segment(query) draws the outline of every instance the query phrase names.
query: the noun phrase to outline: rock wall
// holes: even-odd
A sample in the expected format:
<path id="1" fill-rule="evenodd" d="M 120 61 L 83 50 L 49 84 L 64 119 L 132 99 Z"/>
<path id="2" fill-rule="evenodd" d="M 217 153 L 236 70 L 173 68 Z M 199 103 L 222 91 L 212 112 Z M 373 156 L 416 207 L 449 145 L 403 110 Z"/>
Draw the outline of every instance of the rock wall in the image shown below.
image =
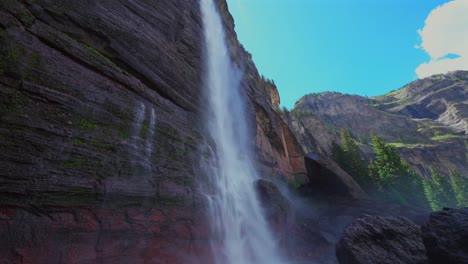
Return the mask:
<path id="1" fill-rule="evenodd" d="M 0 3 L 0 183 L 0 263 L 79 263 L 88 262 L 111 263 L 176 263 L 191 262 L 210 263 L 209 229 L 204 218 L 204 206 L 198 187 L 203 176 L 199 166 L 200 146 L 206 142 L 203 124 L 203 47 L 201 22 L 198 1 L 185 0 L 134 1 L 6 0 Z M 276 178 L 294 180 L 294 174 L 305 174 L 302 151 L 291 132 L 275 111 L 270 96 L 249 55 L 237 41 L 233 22 L 224 0 L 219 0 L 219 4 L 226 28 L 233 59 L 244 72 L 242 87 L 246 96 L 249 116 L 260 172 Z"/>

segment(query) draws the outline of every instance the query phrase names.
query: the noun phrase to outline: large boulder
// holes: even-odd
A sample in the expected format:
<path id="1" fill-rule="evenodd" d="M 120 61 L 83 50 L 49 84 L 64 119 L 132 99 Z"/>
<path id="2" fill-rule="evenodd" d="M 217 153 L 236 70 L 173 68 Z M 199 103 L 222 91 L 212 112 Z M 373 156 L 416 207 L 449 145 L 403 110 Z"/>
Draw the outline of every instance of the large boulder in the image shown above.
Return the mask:
<path id="1" fill-rule="evenodd" d="M 366 194 L 350 175 L 343 170 L 340 166 L 329 157 L 316 153 L 309 153 L 305 158 L 305 164 L 309 181 L 308 185 L 301 191 L 319 195 L 328 195 L 343 196 L 358 199 L 367 198 Z"/>
<path id="2" fill-rule="evenodd" d="M 340 264 L 368 264 L 375 263 L 386 264 L 405 263 L 418 264 L 427 263 L 427 258 L 421 235 L 421 231 L 419 227 L 408 219 L 403 217 L 385 217 L 365 215 L 357 219 L 347 227 L 336 247 L 336 254 Z"/>
<path id="3" fill-rule="evenodd" d="M 449 209 L 445 208 L 444 210 L 432 213 L 427 224 L 422 227 L 422 233 L 423 241 L 427 251 L 427 255 L 429 258 L 429 263 L 468 263 L 468 208 L 456 209 Z"/>

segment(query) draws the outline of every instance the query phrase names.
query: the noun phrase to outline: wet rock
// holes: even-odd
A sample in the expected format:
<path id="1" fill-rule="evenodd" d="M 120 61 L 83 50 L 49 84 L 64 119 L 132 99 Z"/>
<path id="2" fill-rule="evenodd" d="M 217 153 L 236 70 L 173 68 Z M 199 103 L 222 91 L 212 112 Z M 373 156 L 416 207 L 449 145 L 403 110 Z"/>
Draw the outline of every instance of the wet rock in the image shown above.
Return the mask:
<path id="1" fill-rule="evenodd" d="M 444 210 L 432 213 L 428 222 L 422 226 L 422 235 L 429 259 L 429 262 L 434 264 L 439 263 L 468 263 L 468 208 L 456 209 L 451 209 L 445 208 Z"/>
<path id="2" fill-rule="evenodd" d="M 280 191 L 274 183 L 262 179 L 255 181 L 255 187 L 261 202 L 267 213 L 267 219 L 276 225 L 285 225 L 288 223 L 288 219 L 292 220 L 292 207 L 289 201 L 282 195 Z"/>
<path id="3" fill-rule="evenodd" d="M 408 219 L 401 217 L 385 217 L 365 215 L 356 220 L 347 227 L 336 247 L 336 254 L 340 264 L 362 264 L 381 263 L 385 264 L 402 263 L 417 263 L 422 264 L 428 262 L 421 235 L 421 231 L 419 227 Z"/>

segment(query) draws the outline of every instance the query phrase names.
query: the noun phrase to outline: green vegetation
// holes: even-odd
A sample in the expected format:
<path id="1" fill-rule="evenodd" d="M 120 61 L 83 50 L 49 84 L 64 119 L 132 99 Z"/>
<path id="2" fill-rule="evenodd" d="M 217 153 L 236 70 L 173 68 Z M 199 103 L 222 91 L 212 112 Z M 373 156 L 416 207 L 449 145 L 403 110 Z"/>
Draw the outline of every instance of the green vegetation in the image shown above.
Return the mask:
<path id="1" fill-rule="evenodd" d="M 82 46 L 88 50 L 92 52 L 96 55 L 110 64 L 115 67 L 117 67 L 117 65 L 107 57 L 104 55 L 99 51 L 93 47 L 76 39 L 67 34 L 64 34 L 67 39 L 68 37 L 68 39 L 78 43 Z"/>
<path id="2" fill-rule="evenodd" d="M 431 179 L 423 179 L 412 170 L 409 166 L 398 154 L 395 150 L 395 147 L 402 146 L 408 147 L 408 145 L 403 143 L 384 143 L 380 137 L 374 132 L 371 133 L 373 150 L 375 157 L 369 164 L 367 169 L 366 164 L 361 155 L 357 144 L 348 131 L 343 130 L 340 132 L 341 140 L 341 146 L 335 142 L 332 143 L 332 157 L 344 170 L 348 172 L 365 191 L 374 198 L 392 201 L 405 205 L 410 205 L 424 207 L 429 207 L 433 210 L 439 210 L 444 207 L 464 207 L 468 206 L 468 178 L 464 177 L 457 171 L 450 171 L 450 178 L 443 175 L 434 168 L 431 168 Z"/>
<path id="3" fill-rule="evenodd" d="M 83 130 L 94 130 L 97 126 L 95 121 L 82 118 L 80 121 L 79 128 Z"/>
<path id="4" fill-rule="evenodd" d="M 349 132 L 342 130 L 340 133 L 342 146 L 334 142 L 332 144 L 332 155 L 334 160 L 355 179 L 358 184 L 372 197 L 379 199 L 387 200 L 406 205 L 410 205 L 424 207 L 428 207 L 422 184 L 422 180 L 397 153 L 392 145 L 384 143 L 373 131 L 371 137 L 375 159 L 371 160 L 368 166 L 362 157 L 358 146 L 356 142 L 351 136 Z"/>
<path id="5" fill-rule="evenodd" d="M 468 179 L 462 176 L 458 171 L 452 170 L 450 172 L 450 179 L 440 174 L 435 168 L 431 168 L 432 178 L 424 180 L 424 186 L 427 198 L 433 210 L 439 210 L 444 207 L 468 207 Z"/>
<path id="6" fill-rule="evenodd" d="M 125 139 L 128 139 L 130 136 L 130 129 L 128 127 L 124 126 L 118 126 L 116 130 L 117 130 L 117 133 L 118 137 Z"/>
<path id="7" fill-rule="evenodd" d="M 465 147 L 466 151 L 465 152 L 466 161 L 468 162 L 468 142 L 465 142 Z"/>
<path id="8" fill-rule="evenodd" d="M 427 146 L 430 146 L 426 144 L 407 144 L 400 142 L 392 142 L 387 144 L 395 148 L 419 148 Z"/>
<path id="9" fill-rule="evenodd" d="M 117 67 L 117 65 L 107 57 L 100 52 L 96 49 L 82 42 L 79 42 L 81 45 L 98 56 L 99 57 L 104 60 L 110 64 L 115 67 Z"/>
<path id="10" fill-rule="evenodd" d="M 455 138 L 463 138 L 463 136 L 454 134 L 444 134 L 442 135 L 437 135 L 431 138 L 431 140 L 435 141 L 439 141 L 444 140 Z"/>
<path id="11" fill-rule="evenodd" d="M 274 80 L 272 79 L 267 78 L 263 75 L 261 75 L 261 77 L 262 81 L 272 85 L 275 86 L 276 86 Z"/>
<path id="12" fill-rule="evenodd" d="M 309 110 L 305 110 L 295 109 L 290 112 L 290 114 L 291 114 L 297 118 L 308 116 L 312 116 L 314 115 L 313 111 Z"/>
<path id="13" fill-rule="evenodd" d="M 305 184 L 308 180 L 306 175 L 301 173 L 295 173 L 293 179 L 287 181 L 286 184 L 288 186 L 293 189 L 297 189 Z M 271 177 L 271 179 L 274 179 L 274 177 Z"/>
<path id="14" fill-rule="evenodd" d="M 367 167 L 366 163 L 362 157 L 358 146 L 356 141 L 350 135 L 349 131 L 345 130 L 341 130 L 340 133 L 341 142 L 342 146 L 341 146 L 335 142 L 332 142 L 332 156 L 335 161 L 346 171 L 353 177 L 360 186 L 366 190 L 368 190 L 371 188 L 369 179 L 368 178 L 369 173 Z"/>
<path id="15" fill-rule="evenodd" d="M 431 168 L 431 180 L 424 180 L 424 188 L 426 196 L 430 205 L 433 210 L 440 210 L 445 206 L 452 205 L 455 198 L 453 193 L 450 188 L 449 190 L 450 184 L 449 180 L 433 168 Z"/>
<path id="16" fill-rule="evenodd" d="M 372 132 L 372 145 L 375 156 L 374 160 L 370 162 L 369 166 L 370 176 L 373 180 L 377 188 L 376 195 L 403 204 L 410 204 L 423 207 L 427 207 L 427 203 L 422 184 L 422 180 L 397 153 L 391 145 L 384 143 L 380 137 L 379 138 L 375 132 Z"/>
<path id="17" fill-rule="evenodd" d="M 324 126 L 330 133 L 331 134 L 338 136 L 340 136 L 340 131 L 334 126 L 327 123 L 324 123 Z"/>
<path id="18" fill-rule="evenodd" d="M 455 196 L 456 202 L 457 207 L 468 207 L 468 180 L 467 178 L 462 176 L 458 171 L 452 170 L 450 171 L 451 179 L 451 186 Z"/>

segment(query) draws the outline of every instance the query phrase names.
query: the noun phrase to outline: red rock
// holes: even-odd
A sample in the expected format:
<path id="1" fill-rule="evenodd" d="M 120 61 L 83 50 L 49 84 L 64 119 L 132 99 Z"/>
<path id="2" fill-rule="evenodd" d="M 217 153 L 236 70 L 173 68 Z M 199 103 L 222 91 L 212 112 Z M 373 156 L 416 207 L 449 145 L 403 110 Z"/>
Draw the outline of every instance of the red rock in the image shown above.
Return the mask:
<path id="1" fill-rule="evenodd" d="M 161 211 L 154 209 L 153 209 L 149 217 L 149 220 L 156 222 L 161 222 L 166 220 L 166 218 L 161 212 Z"/>
<path id="2" fill-rule="evenodd" d="M 193 214 L 192 210 L 186 208 L 174 207 L 165 207 L 161 209 L 167 217 L 169 219 L 172 221 L 182 220 L 186 220 L 193 219 Z"/>

